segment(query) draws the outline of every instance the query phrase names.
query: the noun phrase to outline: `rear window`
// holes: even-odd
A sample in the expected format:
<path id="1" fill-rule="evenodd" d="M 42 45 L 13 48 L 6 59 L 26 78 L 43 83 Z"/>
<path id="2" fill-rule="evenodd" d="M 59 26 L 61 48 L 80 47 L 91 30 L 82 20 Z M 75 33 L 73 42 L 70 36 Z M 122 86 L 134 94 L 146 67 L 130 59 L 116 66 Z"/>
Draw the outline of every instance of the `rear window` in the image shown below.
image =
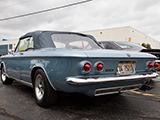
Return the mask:
<path id="1" fill-rule="evenodd" d="M 100 48 L 94 40 L 86 36 L 84 36 L 76 34 L 53 34 L 51 37 L 56 47 L 56 48 L 60 48 L 73 49 L 100 49 Z"/>

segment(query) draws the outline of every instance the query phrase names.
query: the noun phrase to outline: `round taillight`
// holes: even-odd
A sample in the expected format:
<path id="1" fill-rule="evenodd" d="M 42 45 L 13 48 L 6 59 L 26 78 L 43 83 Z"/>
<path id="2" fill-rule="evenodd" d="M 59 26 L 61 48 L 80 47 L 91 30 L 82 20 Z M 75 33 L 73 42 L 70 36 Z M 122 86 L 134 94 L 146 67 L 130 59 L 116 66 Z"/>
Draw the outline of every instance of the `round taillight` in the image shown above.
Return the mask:
<path id="1" fill-rule="evenodd" d="M 101 70 L 102 72 L 104 67 L 103 63 L 98 63 L 96 67 L 97 71 L 101 72 Z"/>
<path id="2" fill-rule="evenodd" d="M 86 72 L 90 72 L 91 70 L 91 64 L 89 63 L 85 63 L 83 67 L 83 70 Z"/>
<path id="3" fill-rule="evenodd" d="M 148 64 L 148 68 L 150 69 L 153 68 L 153 65 L 150 61 Z"/>
<path id="4" fill-rule="evenodd" d="M 154 64 L 154 68 L 157 68 L 159 65 L 156 61 Z"/>

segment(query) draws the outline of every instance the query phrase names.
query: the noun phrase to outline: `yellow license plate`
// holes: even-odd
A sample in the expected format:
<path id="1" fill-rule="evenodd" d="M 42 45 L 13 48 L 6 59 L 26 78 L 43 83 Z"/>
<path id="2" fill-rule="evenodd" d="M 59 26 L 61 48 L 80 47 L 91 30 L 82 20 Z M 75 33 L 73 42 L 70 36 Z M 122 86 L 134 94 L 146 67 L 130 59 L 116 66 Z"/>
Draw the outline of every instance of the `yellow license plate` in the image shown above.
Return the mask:
<path id="1" fill-rule="evenodd" d="M 134 74 L 135 73 L 136 61 L 120 61 L 118 65 L 117 72 L 118 75 L 125 75 Z"/>

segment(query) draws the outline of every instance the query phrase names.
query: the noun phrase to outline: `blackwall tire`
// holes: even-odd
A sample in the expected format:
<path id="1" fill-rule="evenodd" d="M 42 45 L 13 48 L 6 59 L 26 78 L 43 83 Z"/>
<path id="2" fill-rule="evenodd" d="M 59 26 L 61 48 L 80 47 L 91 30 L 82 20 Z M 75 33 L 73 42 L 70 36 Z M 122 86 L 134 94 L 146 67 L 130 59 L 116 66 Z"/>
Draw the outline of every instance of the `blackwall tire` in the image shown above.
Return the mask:
<path id="1" fill-rule="evenodd" d="M 57 98 L 57 92 L 53 89 L 49 83 L 47 78 L 44 72 L 42 71 L 44 70 L 38 69 L 35 73 L 34 77 L 33 86 L 34 94 L 36 103 L 40 106 L 43 107 L 49 107 L 51 106 L 56 102 Z"/>

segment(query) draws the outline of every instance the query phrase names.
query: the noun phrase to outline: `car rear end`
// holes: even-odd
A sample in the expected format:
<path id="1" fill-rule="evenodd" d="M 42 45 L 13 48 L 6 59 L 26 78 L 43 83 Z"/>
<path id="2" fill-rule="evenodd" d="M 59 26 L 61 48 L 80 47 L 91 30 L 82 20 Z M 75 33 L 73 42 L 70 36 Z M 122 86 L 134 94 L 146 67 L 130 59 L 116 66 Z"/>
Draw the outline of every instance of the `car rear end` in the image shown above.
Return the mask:
<path id="1" fill-rule="evenodd" d="M 96 55 L 99 57 L 93 57 L 95 56 L 90 54 L 92 53 L 87 53 L 88 56 L 91 56 L 86 59 L 81 61 L 82 62 L 77 63 L 79 67 L 79 72 L 77 76 L 71 76 L 66 78 L 66 81 L 69 86 L 68 91 L 71 92 L 69 91 L 81 92 L 91 96 L 96 96 L 110 94 L 122 92 L 129 90 L 133 90 L 138 89 L 148 82 L 153 78 L 157 77 L 159 75 L 156 73 L 151 72 L 158 67 L 158 65 L 155 61 L 156 57 L 147 54 L 131 53 L 132 54 L 126 53 L 125 52 L 126 56 L 124 56 L 124 53 L 118 56 L 113 57 L 115 53 L 111 55 L 108 54 L 108 57 L 102 57 L 100 58 L 101 55 Z"/>

